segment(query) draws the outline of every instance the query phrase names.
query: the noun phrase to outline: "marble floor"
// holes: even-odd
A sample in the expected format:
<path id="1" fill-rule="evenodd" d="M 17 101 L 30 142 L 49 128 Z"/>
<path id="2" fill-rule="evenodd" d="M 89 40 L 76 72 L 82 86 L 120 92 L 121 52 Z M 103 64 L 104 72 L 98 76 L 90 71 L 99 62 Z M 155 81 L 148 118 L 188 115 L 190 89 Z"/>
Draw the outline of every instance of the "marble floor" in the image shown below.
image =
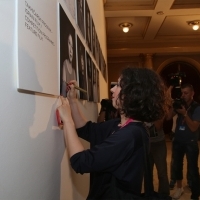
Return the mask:
<path id="1" fill-rule="evenodd" d="M 184 191 L 183 195 L 178 199 L 181 200 L 190 200 L 191 191 L 190 190 L 188 186 L 187 185 L 186 174 L 186 170 L 187 168 L 185 162 L 186 164 L 186 160 L 185 158 L 184 165 L 184 174 L 183 185 Z M 171 153 L 171 145 L 172 143 L 167 134 L 166 136 L 166 141 L 168 153 L 167 152 L 167 157 L 168 173 L 168 177 L 170 177 L 170 169 Z M 157 191 L 158 183 L 157 173 L 155 167 L 154 168 L 154 183 L 155 191 Z M 171 195 L 175 192 L 176 186 L 175 187 L 173 190 L 170 190 L 170 195 Z M 198 164 L 199 162 L 199 168 L 200 166 L 200 159 L 199 157 Z M 199 145 L 200 147 L 200 143 L 199 141 Z"/>

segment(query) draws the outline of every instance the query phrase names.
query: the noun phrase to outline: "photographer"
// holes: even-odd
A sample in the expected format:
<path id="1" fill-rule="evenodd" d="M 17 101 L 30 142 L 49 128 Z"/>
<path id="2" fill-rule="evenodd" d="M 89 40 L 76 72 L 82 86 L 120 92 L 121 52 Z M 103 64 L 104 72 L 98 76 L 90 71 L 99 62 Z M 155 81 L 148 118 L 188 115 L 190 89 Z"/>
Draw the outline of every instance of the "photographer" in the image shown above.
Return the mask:
<path id="1" fill-rule="evenodd" d="M 198 141 L 198 128 L 200 124 L 200 106 L 193 100 L 194 92 L 193 86 L 189 84 L 181 85 L 181 97 L 179 100 L 175 100 L 173 104 L 172 116 L 176 114 L 178 115 L 176 123 L 176 126 L 174 138 L 172 145 L 173 151 L 173 163 L 175 176 L 177 183 L 177 189 L 172 197 L 175 199 L 181 198 L 179 197 L 184 193 L 182 183 L 183 175 L 183 160 L 185 153 L 187 160 L 188 168 L 188 172 L 190 176 L 191 180 L 191 199 L 198 199 L 199 195 L 199 182 L 198 159 L 199 152 Z"/>
<path id="2" fill-rule="evenodd" d="M 112 102 L 111 100 L 107 99 L 102 99 L 101 102 L 101 107 L 99 115 L 97 121 L 98 122 L 108 121 L 110 119 L 118 118 L 120 117 L 118 112 L 116 108 L 113 107 Z"/>

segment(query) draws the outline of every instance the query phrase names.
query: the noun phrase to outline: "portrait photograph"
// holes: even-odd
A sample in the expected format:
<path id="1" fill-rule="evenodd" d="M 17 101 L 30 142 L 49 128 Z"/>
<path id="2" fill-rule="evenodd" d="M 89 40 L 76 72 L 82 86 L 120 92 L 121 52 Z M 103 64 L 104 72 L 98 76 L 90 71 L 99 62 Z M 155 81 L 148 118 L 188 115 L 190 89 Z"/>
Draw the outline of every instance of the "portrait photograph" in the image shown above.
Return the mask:
<path id="1" fill-rule="evenodd" d="M 88 101 L 93 101 L 93 90 L 92 83 L 93 85 L 92 76 L 92 61 L 90 56 L 87 51 L 86 55 L 87 71 L 87 87 L 88 97 Z"/>
<path id="2" fill-rule="evenodd" d="M 85 48 L 78 36 L 77 37 L 77 49 L 78 65 L 78 77 L 79 87 L 87 91 L 87 87 L 86 74 L 86 65 L 85 52 Z M 80 93 L 79 98 L 85 100 L 87 100 L 87 93 L 85 93 L 81 91 L 79 91 Z"/>
<path id="3" fill-rule="evenodd" d="M 98 67 L 99 65 L 99 57 L 100 51 L 99 53 L 100 47 L 100 45 L 99 40 L 97 34 L 96 35 L 96 40 L 95 45 L 96 43 L 95 48 L 95 58 L 97 65 Z"/>
<path id="4" fill-rule="evenodd" d="M 100 102 L 100 87 L 99 76 L 99 72 L 98 68 L 96 72 L 97 80 L 97 90 L 98 98 L 98 102 Z"/>
<path id="5" fill-rule="evenodd" d="M 93 56 L 95 59 L 95 55 L 96 43 L 96 32 L 94 24 L 93 19 L 91 19 L 91 47 Z"/>
<path id="6" fill-rule="evenodd" d="M 101 56 L 102 52 L 101 51 L 101 47 L 99 45 L 99 65 L 98 66 L 100 71 L 101 69 Z"/>
<path id="7" fill-rule="evenodd" d="M 86 29 L 85 34 L 86 32 L 86 41 L 88 48 L 89 46 L 90 52 L 91 50 L 91 17 L 90 12 L 87 1 L 85 1 L 85 19 Z"/>
<path id="8" fill-rule="evenodd" d="M 104 60 L 102 51 L 100 48 L 99 61 L 99 68 L 102 75 L 103 75 L 103 64 Z"/>
<path id="9" fill-rule="evenodd" d="M 76 63 L 76 43 L 75 30 L 68 18 L 66 14 L 61 5 L 60 5 L 59 9 L 60 21 L 60 94 L 65 97 L 67 96 L 66 85 L 70 80 L 77 80 Z"/>
<path id="10" fill-rule="evenodd" d="M 93 100 L 94 102 L 98 102 L 98 97 L 97 82 L 97 69 L 95 65 L 94 64 L 93 62 L 92 64 L 92 69 L 93 75 L 92 79 L 93 83 Z"/>
<path id="11" fill-rule="evenodd" d="M 85 16 L 84 12 L 85 10 L 84 8 L 85 0 L 77 0 L 77 7 L 76 5 L 77 11 L 77 24 L 84 38 L 85 36 L 85 22 L 84 24 L 85 20 Z"/>
<path id="12" fill-rule="evenodd" d="M 102 74 L 105 80 L 106 82 L 107 80 L 107 68 L 106 64 L 105 59 L 103 59 L 103 63 Z"/>

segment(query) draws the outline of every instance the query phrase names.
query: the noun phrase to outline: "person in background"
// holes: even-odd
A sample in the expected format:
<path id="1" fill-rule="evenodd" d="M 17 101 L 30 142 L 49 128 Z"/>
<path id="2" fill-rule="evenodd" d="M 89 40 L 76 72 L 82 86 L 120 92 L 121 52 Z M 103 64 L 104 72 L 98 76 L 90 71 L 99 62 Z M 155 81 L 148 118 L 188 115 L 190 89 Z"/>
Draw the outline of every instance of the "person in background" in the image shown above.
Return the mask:
<path id="1" fill-rule="evenodd" d="M 145 68 L 125 68 L 122 72 L 116 85 L 111 89 L 112 97 L 112 105 L 120 112 L 120 118 L 106 121 L 102 123 L 94 123 L 86 119 L 80 109 L 75 89 L 76 81 L 69 81 L 68 87 L 67 99 L 61 97 L 62 105 L 58 107 L 63 126 L 64 135 L 66 142 L 66 147 L 69 155 L 72 168 L 79 174 L 90 173 L 90 188 L 87 200 L 114 199 L 122 200 L 137 199 L 140 197 L 144 173 L 144 144 L 149 148 L 149 138 L 147 130 L 143 122 L 151 122 L 159 119 L 165 114 L 165 86 L 159 75 L 152 70 Z M 90 142 L 90 149 L 85 150 L 78 136 Z"/>
<path id="2" fill-rule="evenodd" d="M 164 117 L 158 120 L 153 122 L 154 123 L 149 123 L 150 141 L 150 152 L 149 156 L 150 158 L 152 181 L 153 179 L 153 169 L 154 165 L 156 166 L 159 183 L 158 186 L 158 195 L 159 199 L 168 199 L 170 193 L 169 188 L 169 183 L 167 171 L 167 160 L 166 162 L 167 156 L 167 148 L 165 138 L 165 134 L 163 128 L 163 122 L 165 118 L 165 115 Z"/>
<path id="3" fill-rule="evenodd" d="M 170 190 L 173 190 L 175 186 L 176 182 L 175 174 L 174 170 L 173 159 L 173 147 L 171 150 L 172 154 L 171 155 L 170 170 L 170 180 L 169 184 Z M 174 137 L 176 126 L 177 115 L 176 113 L 173 117 L 172 129 L 170 134 L 170 138 L 172 141 L 173 144 Z M 191 188 L 191 182 L 188 171 L 187 169 L 187 179 L 188 187 Z M 188 166 L 187 167 L 188 169 Z"/>
<path id="4" fill-rule="evenodd" d="M 172 157 L 171 155 L 170 171 L 170 181 L 169 186 L 171 190 L 174 189 L 176 182 L 175 174 L 174 174 L 173 159 L 173 148 L 171 149 L 172 155 L 171 153 Z M 174 116 L 173 117 L 173 121 L 171 135 L 171 139 L 173 143 L 175 131 L 176 125 L 177 115 L 176 115 Z"/>
<path id="5" fill-rule="evenodd" d="M 172 145 L 173 145 L 173 156 L 172 154 L 173 160 L 173 165 L 176 181 L 177 187 L 175 193 L 171 196 L 175 199 L 179 199 L 184 192 L 182 183 L 183 175 L 183 163 L 184 155 L 186 155 L 187 161 L 188 171 L 191 182 L 191 199 L 195 199 L 195 200 L 199 199 L 199 180 L 198 157 L 199 153 L 198 140 L 198 130 L 200 123 L 200 106 L 193 100 L 194 92 L 193 86 L 190 84 L 185 84 L 181 86 L 181 101 L 173 103 L 173 109 L 171 109 L 171 118 L 176 114 L 178 115 L 176 123 L 176 126 L 174 138 Z"/>
<path id="6" fill-rule="evenodd" d="M 170 190 L 174 189 L 176 182 L 175 173 L 174 175 L 173 159 L 173 148 L 171 148 L 171 153 L 172 151 L 171 155 L 170 170 L 170 179 L 169 186 Z M 171 132 L 169 135 L 169 136 L 172 141 L 174 140 L 174 136 L 176 127 L 177 114 L 174 115 L 172 120 L 173 120 Z M 173 83 L 172 86 L 171 84 L 168 90 L 168 92 L 170 96 L 171 97 L 171 96 L 172 90 L 174 87 Z M 169 116 L 168 115 L 167 120 L 170 120 L 171 118 L 171 116 Z M 170 109 L 172 109 L 172 104 L 171 102 L 171 105 L 169 105 Z M 171 101 L 172 102 L 173 102 L 173 99 L 171 98 Z"/>
<path id="7" fill-rule="evenodd" d="M 114 107 L 113 108 L 112 101 L 113 100 L 106 99 L 102 99 L 101 102 L 101 107 L 97 121 L 98 122 L 102 122 L 107 121 L 111 119 L 118 118 L 120 117 L 118 110 Z"/>

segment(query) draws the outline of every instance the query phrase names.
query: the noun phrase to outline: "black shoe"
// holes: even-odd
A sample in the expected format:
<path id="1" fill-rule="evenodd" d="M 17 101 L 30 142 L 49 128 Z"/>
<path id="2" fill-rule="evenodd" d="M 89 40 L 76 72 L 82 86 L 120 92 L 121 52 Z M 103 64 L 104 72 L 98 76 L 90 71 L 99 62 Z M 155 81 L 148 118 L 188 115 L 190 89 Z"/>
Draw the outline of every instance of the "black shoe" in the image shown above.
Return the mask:
<path id="1" fill-rule="evenodd" d="M 169 186 L 170 190 L 173 190 L 175 186 L 176 181 L 172 180 L 170 180 L 170 182 Z"/>

